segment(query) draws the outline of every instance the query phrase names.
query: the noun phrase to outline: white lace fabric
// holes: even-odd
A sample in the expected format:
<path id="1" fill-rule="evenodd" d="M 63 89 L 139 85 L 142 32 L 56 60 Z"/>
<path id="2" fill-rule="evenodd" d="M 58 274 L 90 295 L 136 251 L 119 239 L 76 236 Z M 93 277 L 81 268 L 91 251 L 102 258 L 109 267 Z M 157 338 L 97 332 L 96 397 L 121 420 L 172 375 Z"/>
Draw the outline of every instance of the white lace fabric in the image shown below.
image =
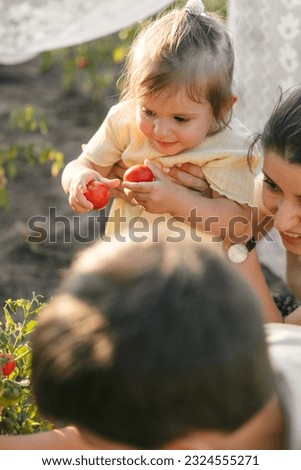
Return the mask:
<path id="1" fill-rule="evenodd" d="M 293 86 L 301 83 L 301 0 L 228 0 L 228 28 L 234 40 L 236 57 L 236 89 L 240 98 L 236 107 L 239 118 L 254 132 L 260 132 L 269 116 L 275 102 L 280 95 L 280 88 L 284 91 Z"/>
<path id="2" fill-rule="evenodd" d="M 0 64 L 10 65 L 25 62 L 41 52 L 75 45 L 99 38 L 110 34 L 132 25 L 156 13 L 171 3 L 172 0 L 158 0 L 154 1 L 146 0 L 0 0 Z"/>
<path id="3" fill-rule="evenodd" d="M 228 0 L 228 29 L 233 37 L 236 54 L 236 72 L 235 79 L 239 100 L 235 108 L 239 118 L 254 132 L 260 131 L 269 115 L 279 94 L 279 86 L 284 90 L 301 82 L 301 0 Z M 10 65 L 25 62 L 41 52 L 79 44 L 110 34 L 132 25 L 158 12 L 171 3 L 171 0 L 0 0 L 0 64 Z"/>

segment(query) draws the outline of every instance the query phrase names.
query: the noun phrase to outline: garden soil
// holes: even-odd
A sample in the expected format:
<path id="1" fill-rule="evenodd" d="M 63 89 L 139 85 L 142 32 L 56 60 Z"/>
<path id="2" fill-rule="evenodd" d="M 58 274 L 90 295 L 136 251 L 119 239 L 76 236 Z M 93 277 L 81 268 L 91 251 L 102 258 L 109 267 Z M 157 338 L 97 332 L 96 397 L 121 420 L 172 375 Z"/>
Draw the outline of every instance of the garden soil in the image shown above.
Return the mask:
<path id="1" fill-rule="evenodd" d="M 43 296 L 46 301 L 53 295 L 74 255 L 98 238 L 103 229 L 103 222 L 93 223 L 95 212 L 88 215 L 75 216 L 61 187 L 61 174 L 56 177 L 51 176 L 51 164 L 29 164 L 22 154 L 17 161 L 17 172 L 14 178 L 8 180 L 9 206 L 5 208 L 0 207 L 0 301 L 2 306 L 6 298 L 16 299 L 21 298 L 31 299 L 33 293 Z M 64 154 L 66 163 L 80 154 L 82 143 L 87 142 L 98 127 L 110 107 L 117 100 L 115 85 L 96 103 L 78 87 L 71 92 L 66 92 L 62 85 L 62 71 L 58 66 L 45 73 L 40 73 L 40 57 L 29 62 L 12 66 L 0 66 L 0 86 L 1 90 L 0 113 L 0 149 L 5 149 L 12 145 L 31 142 L 38 146 L 48 143 Z M 11 129 L 8 125 L 10 113 L 28 104 L 33 105 L 37 110 L 46 114 L 48 123 L 48 134 L 43 136 L 38 132 L 26 134 L 17 129 Z M 44 240 L 40 243 L 40 235 L 36 229 L 38 218 L 43 231 Z M 75 240 L 73 227 L 78 225 Z"/>

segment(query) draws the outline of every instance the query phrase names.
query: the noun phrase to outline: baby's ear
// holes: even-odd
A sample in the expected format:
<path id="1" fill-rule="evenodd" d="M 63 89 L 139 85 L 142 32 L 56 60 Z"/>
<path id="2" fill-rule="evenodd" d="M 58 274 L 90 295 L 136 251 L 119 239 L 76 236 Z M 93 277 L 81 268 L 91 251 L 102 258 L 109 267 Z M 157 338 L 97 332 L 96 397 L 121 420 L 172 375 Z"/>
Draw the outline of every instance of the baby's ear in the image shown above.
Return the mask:
<path id="1" fill-rule="evenodd" d="M 228 101 L 224 103 L 222 110 L 222 112 L 221 117 L 225 119 L 230 115 L 231 116 L 232 109 L 235 104 L 238 100 L 238 95 L 234 94 L 233 94 Z"/>
<path id="2" fill-rule="evenodd" d="M 231 98 L 232 107 L 233 106 L 235 105 L 238 100 L 238 95 L 234 94 L 233 94 Z"/>
<path id="3" fill-rule="evenodd" d="M 238 100 L 238 96 L 239 95 L 233 94 L 230 99 L 225 105 L 224 110 L 225 114 L 229 113 L 234 105 L 235 105 Z"/>

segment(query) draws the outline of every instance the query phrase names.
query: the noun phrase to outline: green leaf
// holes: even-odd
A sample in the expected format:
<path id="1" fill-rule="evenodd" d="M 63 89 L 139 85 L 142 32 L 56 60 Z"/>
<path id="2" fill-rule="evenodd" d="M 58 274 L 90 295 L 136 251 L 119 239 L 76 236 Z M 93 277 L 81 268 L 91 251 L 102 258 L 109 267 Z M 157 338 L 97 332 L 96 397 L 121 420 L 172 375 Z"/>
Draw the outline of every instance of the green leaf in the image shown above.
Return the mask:
<path id="1" fill-rule="evenodd" d="M 16 322 L 15 321 L 11 316 L 7 309 L 4 309 L 5 321 L 7 325 L 10 325 L 15 327 L 16 326 Z"/>
<path id="2" fill-rule="evenodd" d="M 9 379 L 0 373 L 0 407 L 4 407 L 0 416 L 0 434 L 25 434 L 48 430 L 53 428 L 53 425 L 40 416 L 39 412 L 32 393 L 30 380 L 31 378 L 31 367 L 32 353 L 30 340 L 32 335 L 35 330 L 41 309 L 47 305 L 41 300 L 44 298 L 33 293 L 32 299 L 19 299 L 15 300 L 9 299 L 5 302 L 4 311 L 4 326 L 0 325 L 0 340 L 3 351 L 12 353 L 17 362 L 15 370 L 10 374 Z M 18 313 L 18 322 L 13 320 L 13 316 Z"/>
<path id="3" fill-rule="evenodd" d="M 24 329 L 24 336 L 26 336 L 35 330 L 37 323 L 37 321 L 36 320 L 33 320 L 29 321 L 29 322 Z"/>

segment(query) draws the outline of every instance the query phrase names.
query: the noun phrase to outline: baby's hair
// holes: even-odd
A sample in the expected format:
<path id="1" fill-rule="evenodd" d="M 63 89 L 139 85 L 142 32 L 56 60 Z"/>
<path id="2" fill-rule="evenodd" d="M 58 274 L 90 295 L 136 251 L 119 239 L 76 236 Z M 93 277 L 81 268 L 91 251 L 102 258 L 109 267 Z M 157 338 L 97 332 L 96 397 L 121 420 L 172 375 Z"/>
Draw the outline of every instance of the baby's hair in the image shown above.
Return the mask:
<path id="1" fill-rule="evenodd" d="M 214 16 L 203 14 L 196 14 L 197 10 L 187 5 L 185 9 L 174 9 L 156 20 L 146 25 L 137 36 L 133 43 L 127 59 L 125 71 L 123 76 L 124 80 L 122 97 L 126 99 L 133 98 L 140 98 L 169 89 L 171 95 L 185 86 L 189 98 L 198 103 L 205 99 L 209 101 L 212 107 L 214 116 L 217 122 L 227 125 L 231 117 L 230 113 L 224 113 L 225 106 L 231 101 L 234 61 L 234 54 L 231 40 L 221 20 Z"/>
<path id="2" fill-rule="evenodd" d="M 273 151 L 285 160 L 294 164 L 301 164 L 301 87 L 299 86 L 293 90 L 289 89 L 284 94 L 281 90 L 279 99 L 278 99 L 270 117 L 265 126 L 263 132 L 257 135 L 251 145 L 250 151 L 259 140 L 264 151 Z"/>

